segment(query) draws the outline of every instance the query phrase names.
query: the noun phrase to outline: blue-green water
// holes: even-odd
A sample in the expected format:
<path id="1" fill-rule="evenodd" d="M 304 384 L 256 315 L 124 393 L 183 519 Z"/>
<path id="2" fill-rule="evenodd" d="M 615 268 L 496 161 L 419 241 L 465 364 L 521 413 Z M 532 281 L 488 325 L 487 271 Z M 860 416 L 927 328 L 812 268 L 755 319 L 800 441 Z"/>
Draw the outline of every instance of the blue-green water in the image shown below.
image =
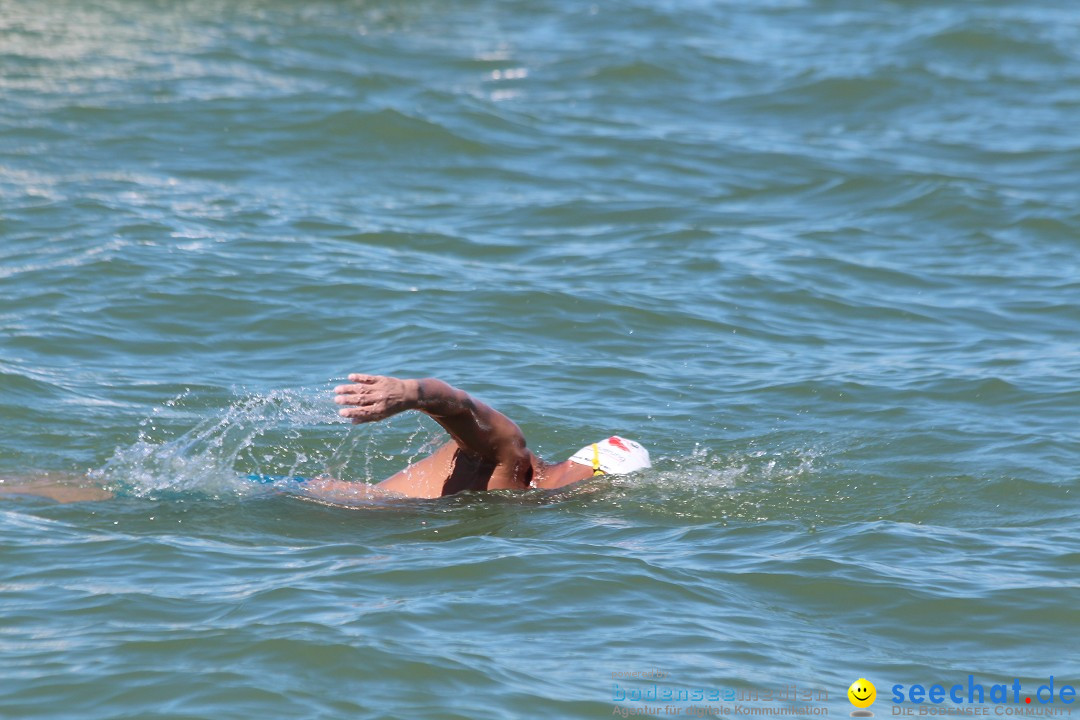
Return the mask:
<path id="1" fill-rule="evenodd" d="M 848 715 L 847 686 L 862 676 L 878 685 L 877 716 L 892 715 L 891 685 L 967 683 L 1078 683 L 1079 554 L 1080 372 L 1080 12 L 1073 2 L 595 2 L 97 2 L 0 0 L 0 474 L 7 487 L 41 475 L 120 490 L 114 501 L 60 505 L 36 498 L 0 501 L 0 716 L 75 718 L 598 718 L 664 704 L 616 700 L 621 690 L 824 688 L 830 716 Z M 411 415 L 359 429 L 338 421 L 329 389 L 352 371 L 444 377 L 514 417 L 536 451 L 554 461 L 613 431 L 649 446 L 656 467 L 634 478 L 608 479 L 562 494 L 465 496 L 375 510 L 316 505 L 236 479 L 245 473 L 319 474 L 376 482 L 439 440 L 436 426 Z M 656 669 L 662 680 L 621 676 Z"/>

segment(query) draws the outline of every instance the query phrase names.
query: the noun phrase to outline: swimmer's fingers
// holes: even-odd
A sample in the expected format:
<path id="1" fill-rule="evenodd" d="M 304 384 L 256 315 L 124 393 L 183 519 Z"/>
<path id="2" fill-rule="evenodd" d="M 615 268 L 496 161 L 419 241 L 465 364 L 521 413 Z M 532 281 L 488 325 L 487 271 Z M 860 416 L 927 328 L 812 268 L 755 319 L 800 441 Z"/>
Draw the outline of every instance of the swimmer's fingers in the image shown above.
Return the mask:
<path id="1" fill-rule="evenodd" d="M 360 398 L 368 394 L 367 390 L 364 386 L 354 385 L 343 385 L 335 388 L 335 402 L 342 404 L 350 404 L 355 400 Z"/>
<path id="2" fill-rule="evenodd" d="M 390 379 L 383 376 L 379 376 L 353 373 L 347 377 L 354 384 L 350 385 L 340 385 L 334 388 L 335 394 L 341 394 L 347 392 L 355 392 L 364 387 L 370 387 L 379 384 L 380 382 Z"/>
<path id="3" fill-rule="evenodd" d="M 386 418 L 406 408 L 404 401 L 405 382 L 393 377 L 353 374 L 348 377 L 356 383 L 335 387 L 335 404 L 354 406 L 339 411 L 340 416 L 352 419 L 354 423 L 371 422 Z"/>
<path id="4" fill-rule="evenodd" d="M 356 392 L 348 390 L 338 394 L 334 397 L 334 402 L 339 405 L 344 405 L 353 406 L 357 409 L 365 411 L 375 410 L 380 407 L 384 407 L 388 405 L 386 395 L 367 392 Z"/>
<path id="5" fill-rule="evenodd" d="M 374 422 L 390 416 L 395 413 L 388 408 L 385 403 L 368 406 L 348 408 L 339 410 L 339 416 L 353 420 L 353 424 L 359 424 L 367 422 Z"/>
<path id="6" fill-rule="evenodd" d="M 393 377 L 361 374 L 349 374 L 349 379 L 352 383 L 335 387 L 334 392 L 339 395 L 354 395 L 368 393 L 373 393 L 381 395 L 392 394 L 400 391 L 404 384 L 402 380 Z"/>
<path id="7" fill-rule="evenodd" d="M 386 387 L 382 386 L 356 384 L 339 386 L 335 390 L 335 403 L 346 405 L 369 405 L 384 400 L 389 394 Z"/>
<path id="8" fill-rule="evenodd" d="M 354 424 L 376 421 L 387 417 L 393 413 L 386 412 L 385 404 L 380 406 L 370 404 L 365 406 L 359 405 L 349 408 L 344 408 L 338 411 L 339 416 L 353 420 Z"/>

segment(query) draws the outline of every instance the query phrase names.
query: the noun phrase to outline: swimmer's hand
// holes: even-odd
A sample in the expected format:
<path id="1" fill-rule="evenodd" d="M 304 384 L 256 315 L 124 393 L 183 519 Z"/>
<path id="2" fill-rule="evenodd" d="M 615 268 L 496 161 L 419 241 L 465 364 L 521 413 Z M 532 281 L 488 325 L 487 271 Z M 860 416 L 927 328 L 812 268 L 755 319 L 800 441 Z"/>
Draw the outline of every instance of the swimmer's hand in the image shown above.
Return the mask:
<path id="1" fill-rule="evenodd" d="M 407 379 L 352 373 L 349 378 L 352 384 L 335 387 L 335 403 L 350 406 L 339 411 L 342 417 L 350 418 L 355 424 L 377 421 L 407 410 L 417 410 L 431 417 L 448 432 L 461 451 L 477 460 L 490 465 L 493 471 L 485 489 L 526 489 L 533 473 L 534 455 L 527 449 L 525 438 L 516 424 L 506 416 L 461 390 L 435 378 Z"/>
<path id="2" fill-rule="evenodd" d="M 412 408 L 416 407 L 418 395 L 418 382 L 414 380 L 405 380 L 392 377 L 361 374 L 350 374 L 348 378 L 352 384 L 338 386 L 334 389 L 335 395 L 334 402 L 340 405 L 353 406 L 339 410 L 339 415 L 352 420 L 353 424 L 358 424 L 378 421 Z"/>

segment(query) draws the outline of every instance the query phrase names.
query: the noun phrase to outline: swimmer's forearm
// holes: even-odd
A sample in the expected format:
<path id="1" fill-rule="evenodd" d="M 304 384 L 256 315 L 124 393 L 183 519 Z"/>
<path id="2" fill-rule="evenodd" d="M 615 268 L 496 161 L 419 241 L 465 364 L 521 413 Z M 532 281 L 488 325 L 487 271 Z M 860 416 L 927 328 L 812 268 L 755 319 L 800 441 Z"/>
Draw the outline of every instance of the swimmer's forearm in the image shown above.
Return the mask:
<path id="1" fill-rule="evenodd" d="M 454 387 L 443 381 L 433 378 L 405 380 L 407 402 L 410 408 L 418 410 L 434 417 L 446 417 L 475 410 L 476 402 L 465 392 Z"/>
<path id="2" fill-rule="evenodd" d="M 526 456 L 525 439 L 516 424 L 506 416 L 462 391 L 434 378 L 408 379 L 359 374 L 352 374 L 348 376 L 352 383 L 335 388 L 335 403 L 346 406 L 338 414 L 357 423 L 375 422 L 407 410 L 414 409 L 429 415 L 447 430 L 461 448 L 471 454 L 499 464 L 516 463 Z"/>
<path id="3" fill-rule="evenodd" d="M 477 455 L 499 462 L 524 453 L 525 439 L 517 425 L 506 416 L 472 397 L 467 393 L 435 378 L 406 380 L 406 397 L 410 407 L 429 415 L 447 430 L 461 447 Z"/>

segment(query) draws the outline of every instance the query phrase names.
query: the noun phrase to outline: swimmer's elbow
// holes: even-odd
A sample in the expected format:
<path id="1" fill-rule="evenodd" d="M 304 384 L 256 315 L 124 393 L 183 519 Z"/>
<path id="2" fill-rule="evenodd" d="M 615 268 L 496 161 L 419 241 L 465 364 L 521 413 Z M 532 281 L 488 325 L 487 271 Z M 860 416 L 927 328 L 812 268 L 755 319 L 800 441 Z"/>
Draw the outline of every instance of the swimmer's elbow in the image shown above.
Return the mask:
<path id="1" fill-rule="evenodd" d="M 528 454 L 524 437 L 520 429 L 511 419 L 465 392 L 433 377 L 417 381 L 417 399 L 415 407 L 433 418 L 448 431 L 463 450 L 487 461 L 502 464 L 512 464 L 519 461 Z"/>
<path id="2" fill-rule="evenodd" d="M 416 408 L 434 417 L 442 417 L 475 412 L 475 402 L 472 397 L 463 391 L 435 378 L 425 378 L 417 380 L 416 397 Z"/>

